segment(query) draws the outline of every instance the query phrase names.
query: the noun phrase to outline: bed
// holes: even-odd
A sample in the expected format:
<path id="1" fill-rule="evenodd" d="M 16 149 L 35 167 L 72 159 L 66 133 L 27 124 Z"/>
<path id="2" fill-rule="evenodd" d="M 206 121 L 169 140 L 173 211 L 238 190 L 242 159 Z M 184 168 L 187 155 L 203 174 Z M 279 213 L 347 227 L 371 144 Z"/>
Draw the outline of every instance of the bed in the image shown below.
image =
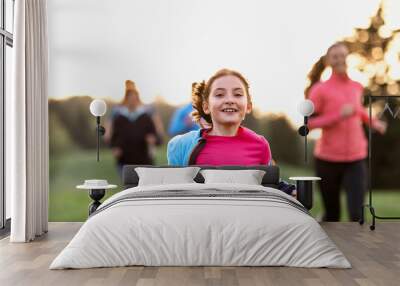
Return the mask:
<path id="1" fill-rule="evenodd" d="M 249 170 L 256 169 L 264 171 L 260 185 L 231 183 L 204 182 L 204 174 L 197 173 L 193 182 L 183 183 L 164 183 L 149 185 L 138 185 L 139 177 L 136 171 L 138 166 L 130 165 L 123 168 L 123 181 L 125 189 L 109 198 L 91 215 L 71 241 L 52 262 L 50 269 L 113 267 L 134 265 L 155 266 L 273 266 L 351 268 L 349 262 L 303 205 L 294 198 L 276 189 L 279 179 L 279 168 L 275 166 L 259 166 L 247 167 L 233 166 L 221 167 L 201 166 L 202 171 L 214 169 L 225 170 Z"/>

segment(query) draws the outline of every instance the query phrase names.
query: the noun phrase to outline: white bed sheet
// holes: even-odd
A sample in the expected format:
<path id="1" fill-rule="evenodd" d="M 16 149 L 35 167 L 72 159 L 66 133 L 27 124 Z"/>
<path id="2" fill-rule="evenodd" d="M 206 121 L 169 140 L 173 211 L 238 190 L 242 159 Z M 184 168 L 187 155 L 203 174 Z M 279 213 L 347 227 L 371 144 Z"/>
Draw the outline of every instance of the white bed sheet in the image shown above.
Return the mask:
<path id="1" fill-rule="evenodd" d="M 86 221 L 72 240 L 50 265 L 50 269 L 106 267 L 135 265 L 156 266 L 279 266 L 348 268 L 352 266 L 313 217 L 290 205 L 256 198 L 199 198 L 183 197 L 181 198 L 158 198 L 124 201 L 106 208 Z M 295 203 L 300 204 L 296 200 L 278 190 L 261 186 L 230 184 L 192 184 L 135 187 L 116 194 L 104 202 L 99 209 L 119 198 L 133 192 L 173 190 L 192 190 L 205 191 L 209 189 L 223 191 L 242 190 L 260 190 L 283 197 Z"/>

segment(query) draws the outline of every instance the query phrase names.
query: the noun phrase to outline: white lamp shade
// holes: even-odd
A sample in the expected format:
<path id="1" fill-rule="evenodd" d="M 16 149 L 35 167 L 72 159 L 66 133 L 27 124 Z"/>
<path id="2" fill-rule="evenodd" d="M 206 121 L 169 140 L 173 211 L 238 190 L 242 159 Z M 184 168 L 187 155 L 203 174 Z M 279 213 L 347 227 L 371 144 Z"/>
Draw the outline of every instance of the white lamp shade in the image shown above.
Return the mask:
<path id="1" fill-rule="evenodd" d="M 314 105 L 312 101 L 307 99 L 300 102 L 300 104 L 298 106 L 298 110 L 301 115 L 302 113 L 302 116 L 311 116 L 314 112 Z"/>
<path id="2" fill-rule="evenodd" d="M 107 107 L 105 101 L 100 99 L 96 99 L 92 101 L 90 105 L 90 111 L 92 115 L 97 116 L 102 116 L 106 113 Z"/>

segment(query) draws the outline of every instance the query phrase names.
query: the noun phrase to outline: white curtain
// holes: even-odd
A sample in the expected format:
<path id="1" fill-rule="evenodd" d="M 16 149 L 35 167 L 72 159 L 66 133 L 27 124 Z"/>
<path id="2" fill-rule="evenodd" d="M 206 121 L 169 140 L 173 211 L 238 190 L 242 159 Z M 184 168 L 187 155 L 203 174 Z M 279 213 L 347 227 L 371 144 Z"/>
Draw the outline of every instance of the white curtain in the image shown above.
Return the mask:
<path id="1" fill-rule="evenodd" d="M 46 232 L 48 228 L 48 189 L 49 182 L 48 167 L 48 57 L 47 18 L 47 0 L 17 0 L 15 4 L 14 35 L 14 56 L 13 91 L 9 103 L 10 108 L 6 111 L 7 129 L 6 148 L 7 152 L 6 159 L 9 167 L 7 187 L 11 187 L 11 231 L 10 242 L 26 242 L 30 241 Z"/>

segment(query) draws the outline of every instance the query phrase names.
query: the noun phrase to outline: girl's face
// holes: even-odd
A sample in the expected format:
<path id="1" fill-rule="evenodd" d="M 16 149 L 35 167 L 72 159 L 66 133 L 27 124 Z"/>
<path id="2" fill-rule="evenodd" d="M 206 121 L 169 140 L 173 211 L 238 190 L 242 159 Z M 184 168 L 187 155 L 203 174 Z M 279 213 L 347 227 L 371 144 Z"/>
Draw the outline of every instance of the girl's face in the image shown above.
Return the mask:
<path id="1" fill-rule="evenodd" d="M 343 45 L 338 45 L 333 47 L 332 47 L 329 51 L 327 55 L 327 62 L 332 68 L 333 72 L 341 74 L 345 74 L 347 69 L 346 58 L 349 52 L 348 51 L 347 47 Z"/>
<path id="2" fill-rule="evenodd" d="M 203 109 L 206 114 L 210 114 L 213 122 L 213 124 L 228 125 L 240 125 L 246 114 L 251 112 L 252 107 L 248 100 L 245 87 L 240 79 L 231 75 L 227 75 L 218 78 L 212 83 L 208 100 L 203 103 Z"/>

